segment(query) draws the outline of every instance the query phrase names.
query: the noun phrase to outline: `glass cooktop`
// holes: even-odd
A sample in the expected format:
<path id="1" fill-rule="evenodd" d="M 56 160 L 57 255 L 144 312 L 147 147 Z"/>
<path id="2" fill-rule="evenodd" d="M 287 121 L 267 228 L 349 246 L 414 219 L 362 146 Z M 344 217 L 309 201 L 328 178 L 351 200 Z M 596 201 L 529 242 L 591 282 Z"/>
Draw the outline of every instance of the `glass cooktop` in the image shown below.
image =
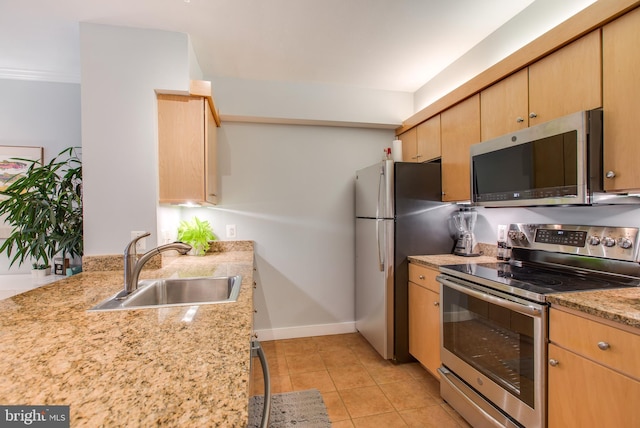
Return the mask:
<path id="1" fill-rule="evenodd" d="M 441 265 L 440 270 L 444 273 L 517 295 L 544 302 L 544 295 L 554 293 L 582 291 L 640 286 L 640 279 L 615 276 L 599 275 L 591 273 L 587 274 L 569 270 L 553 269 L 535 266 L 517 266 L 506 263 L 482 263 L 478 264 Z"/>

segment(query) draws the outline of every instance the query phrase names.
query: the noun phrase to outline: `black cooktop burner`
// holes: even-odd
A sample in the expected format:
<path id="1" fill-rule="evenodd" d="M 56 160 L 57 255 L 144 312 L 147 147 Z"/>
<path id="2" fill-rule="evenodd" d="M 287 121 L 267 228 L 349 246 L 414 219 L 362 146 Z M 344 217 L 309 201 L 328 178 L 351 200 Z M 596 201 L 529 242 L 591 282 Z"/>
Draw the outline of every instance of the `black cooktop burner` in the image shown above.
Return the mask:
<path id="1" fill-rule="evenodd" d="M 591 273 L 587 274 L 569 270 L 553 269 L 535 266 L 517 266 L 506 263 L 483 263 L 479 264 L 465 264 L 440 266 L 441 272 L 487 286 L 539 301 L 544 301 L 544 295 L 556 293 L 640 286 L 640 279 L 600 275 Z"/>

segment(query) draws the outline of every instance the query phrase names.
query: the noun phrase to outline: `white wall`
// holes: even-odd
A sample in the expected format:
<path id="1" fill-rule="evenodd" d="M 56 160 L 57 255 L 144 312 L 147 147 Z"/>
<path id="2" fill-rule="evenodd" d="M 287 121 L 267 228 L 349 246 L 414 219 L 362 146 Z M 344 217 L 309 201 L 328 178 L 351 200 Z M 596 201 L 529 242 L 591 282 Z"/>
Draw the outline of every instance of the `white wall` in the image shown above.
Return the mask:
<path id="1" fill-rule="evenodd" d="M 81 146 L 80 101 L 80 85 L 69 83 L 56 83 L 19 80 L 10 80 L 0 79 L 0 145 L 13 146 L 31 146 L 44 147 L 44 161 L 48 161 L 68 146 Z M 9 259 L 4 253 L 0 255 L 0 274 L 28 273 L 31 268 L 30 263 L 26 263 L 20 267 L 16 264 L 9 270 Z"/>
<path id="2" fill-rule="evenodd" d="M 82 23 L 80 28 L 83 165 L 84 177 L 84 233 L 85 255 L 120 254 L 130 239 L 130 231 L 146 230 L 153 234 L 147 241 L 151 244 L 156 243 L 158 178 L 157 145 L 157 113 L 155 89 L 166 89 L 188 91 L 190 77 L 199 71 L 194 63 L 187 34 Z"/>
<path id="3" fill-rule="evenodd" d="M 314 83 L 259 81 L 250 81 L 241 79 L 214 77 L 212 81 L 216 102 L 219 106 L 223 120 L 277 121 L 302 123 L 308 121 L 351 126 L 379 127 L 391 129 L 401 125 L 402 121 L 413 113 L 413 94 L 408 92 L 388 91 Z"/>
<path id="4" fill-rule="evenodd" d="M 254 296 L 257 309 L 256 327 L 262 339 L 354 331 L 354 179 L 356 170 L 379 161 L 383 147 L 390 146 L 394 131 L 337 127 L 278 125 L 242 123 L 224 123 L 218 132 L 222 204 L 216 208 L 183 209 L 182 218 L 190 218 L 194 215 L 210 221 L 219 237 L 225 240 L 225 225 L 236 224 L 238 239 L 249 239 L 255 242 L 258 287 Z"/>
<path id="5" fill-rule="evenodd" d="M 494 32 L 420 88 L 414 94 L 414 104 L 415 112 L 419 111 L 500 61 L 594 2 L 595 0 L 537 0 Z"/>

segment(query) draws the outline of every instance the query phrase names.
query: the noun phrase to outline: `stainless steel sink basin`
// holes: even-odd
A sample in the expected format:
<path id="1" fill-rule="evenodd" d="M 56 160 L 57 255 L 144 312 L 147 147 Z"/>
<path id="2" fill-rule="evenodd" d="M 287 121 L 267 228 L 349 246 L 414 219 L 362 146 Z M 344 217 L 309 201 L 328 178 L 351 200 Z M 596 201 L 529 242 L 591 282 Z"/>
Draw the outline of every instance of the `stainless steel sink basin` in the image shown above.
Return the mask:
<path id="1" fill-rule="evenodd" d="M 114 296 L 89 309 L 90 311 L 135 309 L 214 304 L 233 302 L 237 300 L 240 289 L 241 276 L 233 276 L 231 277 L 212 277 L 176 278 L 145 280 L 139 282 L 138 289 L 123 299 L 118 299 Z"/>

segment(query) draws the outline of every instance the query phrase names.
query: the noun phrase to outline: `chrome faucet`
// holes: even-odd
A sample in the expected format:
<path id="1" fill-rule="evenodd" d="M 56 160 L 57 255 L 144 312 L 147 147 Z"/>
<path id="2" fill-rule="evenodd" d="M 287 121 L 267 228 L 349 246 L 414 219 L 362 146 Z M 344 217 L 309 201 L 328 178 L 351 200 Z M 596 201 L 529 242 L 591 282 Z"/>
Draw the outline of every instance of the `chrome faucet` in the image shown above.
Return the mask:
<path id="1" fill-rule="evenodd" d="M 124 288 L 117 296 L 118 299 L 123 299 L 137 289 L 139 275 L 144 265 L 154 256 L 166 251 L 175 250 L 184 256 L 193 248 L 189 245 L 181 242 L 175 242 L 159 246 L 147 252 L 141 256 L 139 260 L 137 258 L 136 247 L 137 241 L 150 235 L 149 231 L 135 238 L 125 247 L 124 254 Z"/>

